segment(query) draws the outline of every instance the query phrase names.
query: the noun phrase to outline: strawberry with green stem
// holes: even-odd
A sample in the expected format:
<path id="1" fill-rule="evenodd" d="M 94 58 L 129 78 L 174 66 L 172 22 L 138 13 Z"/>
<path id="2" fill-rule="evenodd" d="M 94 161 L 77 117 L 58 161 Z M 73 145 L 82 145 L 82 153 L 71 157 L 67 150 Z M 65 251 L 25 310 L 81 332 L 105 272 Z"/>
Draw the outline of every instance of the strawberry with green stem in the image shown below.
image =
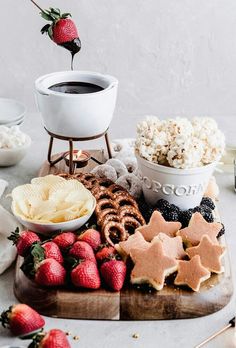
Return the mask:
<path id="1" fill-rule="evenodd" d="M 57 244 L 60 249 L 62 252 L 66 252 L 75 242 L 76 241 L 76 237 L 75 233 L 69 231 L 65 231 L 58 234 L 54 237 L 52 241 Z"/>
<path id="2" fill-rule="evenodd" d="M 107 259 L 111 258 L 111 257 L 116 255 L 117 253 L 115 248 L 109 244 L 107 243 L 103 243 L 105 244 L 102 244 L 98 247 L 95 255 L 97 262 L 99 262 L 101 263 Z"/>
<path id="3" fill-rule="evenodd" d="M 65 333 L 61 330 L 57 329 L 53 329 L 47 332 L 42 332 L 34 336 L 32 341 L 28 348 L 71 348 L 71 346 L 67 338 Z"/>
<path id="4" fill-rule="evenodd" d="M 4 327 L 9 329 L 14 335 L 19 336 L 25 336 L 40 330 L 45 326 L 45 322 L 42 316 L 29 306 L 25 304 L 15 304 L 17 305 L 10 306 L 8 310 L 2 312 L 0 319 L 0 321 Z"/>
<path id="5" fill-rule="evenodd" d="M 120 291 L 123 287 L 126 276 L 127 269 L 125 264 L 124 261 L 118 259 L 118 257 L 111 257 L 110 261 L 109 259 L 101 265 L 100 270 L 100 271 L 102 278 L 107 286 L 111 289 L 115 291 Z"/>
<path id="6" fill-rule="evenodd" d="M 7 238 L 12 241 L 14 245 L 16 245 L 18 255 L 22 256 L 26 256 L 30 249 L 33 243 L 38 242 L 40 242 L 40 239 L 36 233 L 27 230 L 20 232 L 19 228 L 17 227 L 15 231 L 11 233 L 11 235 Z"/>
<path id="7" fill-rule="evenodd" d="M 95 250 L 98 248 L 101 243 L 101 239 L 100 232 L 98 231 L 94 228 L 89 228 L 79 235 L 78 238 L 79 241 L 83 241 L 87 243 Z"/>
<path id="8" fill-rule="evenodd" d="M 75 24 L 71 18 L 71 13 L 61 13 L 60 9 L 56 8 L 51 8 L 50 6 L 49 10 L 42 10 L 40 13 L 43 18 L 51 23 L 44 26 L 41 30 L 41 34 L 47 33 L 50 39 L 54 42 L 70 51 L 72 55 L 72 63 L 71 67 L 73 71 L 73 61 L 74 55 L 80 51 L 81 47 L 81 43 L 77 29 Z"/>
<path id="9" fill-rule="evenodd" d="M 90 260 L 75 260 L 74 267 L 71 272 L 71 280 L 74 286 L 81 288 L 93 289 L 94 290 L 100 288 L 101 284 L 101 282 L 99 272 L 96 263 Z"/>
<path id="10" fill-rule="evenodd" d="M 32 248 L 30 254 L 25 258 L 23 263 L 20 269 L 25 273 L 27 277 L 34 279 L 39 285 L 51 287 L 52 286 L 58 286 L 65 285 L 66 281 L 66 271 L 64 267 L 54 258 L 45 258 L 45 251 L 43 247 L 37 242 Z"/>

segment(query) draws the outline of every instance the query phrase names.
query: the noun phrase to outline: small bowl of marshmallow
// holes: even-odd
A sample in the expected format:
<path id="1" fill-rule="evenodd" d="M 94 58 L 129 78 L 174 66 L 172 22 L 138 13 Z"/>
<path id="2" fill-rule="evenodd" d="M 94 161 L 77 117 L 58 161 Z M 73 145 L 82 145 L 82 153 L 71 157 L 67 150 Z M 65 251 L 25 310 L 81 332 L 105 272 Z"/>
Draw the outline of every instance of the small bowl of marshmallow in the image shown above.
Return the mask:
<path id="1" fill-rule="evenodd" d="M 31 144 L 31 138 L 20 130 L 19 126 L 15 126 L 9 127 L 2 125 L 0 125 L 0 166 L 3 167 L 11 166 L 15 165 L 21 161 L 25 156 Z"/>

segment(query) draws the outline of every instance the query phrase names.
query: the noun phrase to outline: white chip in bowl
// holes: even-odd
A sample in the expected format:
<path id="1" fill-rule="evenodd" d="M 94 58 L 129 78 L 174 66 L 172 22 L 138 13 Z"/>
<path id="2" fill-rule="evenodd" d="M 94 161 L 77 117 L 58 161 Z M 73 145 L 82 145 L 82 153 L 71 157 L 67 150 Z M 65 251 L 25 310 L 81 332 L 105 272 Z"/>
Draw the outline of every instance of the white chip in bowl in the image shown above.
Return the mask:
<path id="1" fill-rule="evenodd" d="M 48 175 L 48 176 L 32 179 L 31 184 L 22 185 L 17 187 L 13 190 L 11 195 L 13 199 L 12 206 L 13 213 L 19 216 L 23 219 L 30 221 L 45 223 L 56 223 L 68 221 L 79 218 L 90 213 L 94 208 L 94 198 L 90 192 L 81 183 L 76 180 L 67 180 L 61 177 L 52 175 Z"/>

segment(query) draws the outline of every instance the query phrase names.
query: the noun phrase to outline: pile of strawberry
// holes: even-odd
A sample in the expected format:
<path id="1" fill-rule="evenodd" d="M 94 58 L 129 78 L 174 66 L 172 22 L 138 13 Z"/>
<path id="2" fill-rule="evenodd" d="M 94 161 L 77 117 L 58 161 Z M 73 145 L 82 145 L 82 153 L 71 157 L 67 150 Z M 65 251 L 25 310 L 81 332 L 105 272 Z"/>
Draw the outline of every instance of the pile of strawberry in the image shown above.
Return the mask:
<path id="1" fill-rule="evenodd" d="M 60 233 L 50 240 L 44 240 L 35 233 L 31 231 L 24 231 L 20 233 L 17 229 L 9 238 L 16 245 L 18 254 L 24 257 L 24 261 L 21 267 L 26 276 L 32 279 L 39 285 L 49 287 L 69 285 L 77 288 L 94 289 L 99 289 L 102 285 L 114 291 L 118 291 L 122 289 L 126 276 L 126 264 L 119 257 L 114 247 L 101 243 L 100 233 L 95 228 L 89 228 L 78 235 L 69 231 Z"/>
<path id="2" fill-rule="evenodd" d="M 26 340 L 30 339 L 32 340 L 28 348 L 72 348 L 66 336 L 65 332 L 59 329 L 53 329 L 47 332 L 43 330 L 45 323 L 44 318 L 37 312 L 32 308 L 25 304 L 17 304 L 12 306 L 7 310 L 2 312 L 0 317 L 0 321 L 4 327 L 9 329 L 14 336 L 18 336 L 22 339 Z"/>

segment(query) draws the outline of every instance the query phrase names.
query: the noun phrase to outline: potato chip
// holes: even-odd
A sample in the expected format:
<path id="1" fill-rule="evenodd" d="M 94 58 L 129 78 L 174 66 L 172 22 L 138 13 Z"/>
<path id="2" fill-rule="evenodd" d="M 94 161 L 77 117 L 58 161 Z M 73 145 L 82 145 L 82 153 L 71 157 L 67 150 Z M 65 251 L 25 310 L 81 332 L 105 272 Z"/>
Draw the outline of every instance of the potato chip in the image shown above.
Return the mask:
<path id="1" fill-rule="evenodd" d="M 48 176 L 32 179 L 31 184 L 22 185 L 17 187 L 13 190 L 11 195 L 13 199 L 12 206 L 12 210 L 14 214 L 19 216 L 23 219 L 36 222 L 47 223 L 56 223 L 68 221 L 81 217 L 90 213 L 94 210 L 96 201 L 92 194 L 78 180 L 67 180 L 61 177 L 53 175 L 48 175 Z"/>

